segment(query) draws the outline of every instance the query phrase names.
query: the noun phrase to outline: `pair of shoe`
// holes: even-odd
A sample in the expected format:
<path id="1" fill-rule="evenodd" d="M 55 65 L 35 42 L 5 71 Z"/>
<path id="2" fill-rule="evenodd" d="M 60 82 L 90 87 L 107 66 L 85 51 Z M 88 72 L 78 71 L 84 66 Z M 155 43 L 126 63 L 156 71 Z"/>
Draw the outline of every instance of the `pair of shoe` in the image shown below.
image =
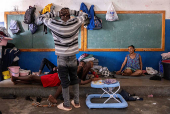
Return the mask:
<path id="1" fill-rule="evenodd" d="M 57 107 L 62 110 L 69 111 L 73 109 L 71 108 L 65 108 L 63 104 L 65 103 L 62 103 L 57 106 Z M 80 108 L 80 103 L 77 107 L 75 104 L 73 99 L 71 102 L 71 104 L 76 108 Z"/>

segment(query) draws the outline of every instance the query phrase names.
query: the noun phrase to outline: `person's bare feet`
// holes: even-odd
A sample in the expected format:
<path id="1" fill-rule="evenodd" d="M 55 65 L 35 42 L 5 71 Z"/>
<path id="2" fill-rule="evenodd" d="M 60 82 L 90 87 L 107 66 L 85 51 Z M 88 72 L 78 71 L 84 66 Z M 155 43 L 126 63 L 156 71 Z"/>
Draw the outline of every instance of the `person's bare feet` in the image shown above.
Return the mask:
<path id="1" fill-rule="evenodd" d="M 130 76 L 128 74 L 122 73 L 122 76 Z"/>
<path id="2" fill-rule="evenodd" d="M 74 100 L 72 100 L 71 103 L 75 108 L 80 108 L 80 103 L 76 104 L 75 105 Z"/>
<path id="3" fill-rule="evenodd" d="M 62 110 L 68 111 L 72 110 L 72 107 L 66 107 L 65 108 L 64 103 L 62 103 L 57 106 L 57 107 Z"/>
<path id="4" fill-rule="evenodd" d="M 57 102 L 57 100 L 51 95 L 49 95 L 48 100 L 49 101 L 54 104 L 58 103 Z"/>
<path id="5" fill-rule="evenodd" d="M 118 75 L 122 75 L 121 71 L 117 71 L 116 74 Z"/>
<path id="6" fill-rule="evenodd" d="M 11 80 L 14 84 L 15 86 L 17 83 L 17 82 L 14 76 L 11 76 Z"/>

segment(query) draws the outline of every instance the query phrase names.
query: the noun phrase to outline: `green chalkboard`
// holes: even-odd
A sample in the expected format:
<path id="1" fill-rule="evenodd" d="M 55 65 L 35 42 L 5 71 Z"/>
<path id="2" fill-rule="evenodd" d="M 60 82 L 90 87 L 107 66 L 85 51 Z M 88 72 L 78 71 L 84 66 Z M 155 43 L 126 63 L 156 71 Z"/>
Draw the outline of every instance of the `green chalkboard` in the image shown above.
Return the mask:
<path id="1" fill-rule="evenodd" d="M 14 39 L 8 42 L 14 43 L 17 48 L 22 49 L 54 49 L 54 41 L 51 33 L 49 29 L 47 29 L 48 33 L 47 34 L 43 33 L 43 25 L 39 26 L 38 27 L 38 31 L 37 29 L 36 33 L 32 34 L 30 30 L 28 30 L 28 24 L 26 24 L 23 22 L 24 18 L 24 15 L 22 14 L 18 15 L 20 14 L 8 14 L 7 17 L 7 21 L 6 21 L 7 23 L 8 31 L 11 36 L 11 38 L 13 38 Z M 21 32 L 17 34 L 12 34 L 10 30 L 9 31 L 10 21 L 12 20 L 17 20 L 19 25 L 21 29 Z M 79 46 L 79 50 L 81 47 L 81 29 L 80 29 L 78 37 Z"/>
<path id="2" fill-rule="evenodd" d="M 133 45 L 137 48 L 154 49 L 162 49 L 162 42 L 163 44 L 162 37 L 162 20 L 162 15 L 161 13 L 149 14 L 141 13 L 143 14 L 138 14 L 134 13 L 136 14 L 118 14 L 119 20 L 114 22 L 106 21 L 105 14 L 96 14 L 98 17 L 102 19 L 102 24 L 103 28 L 99 30 L 88 30 L 87 33 L 87 44 L 86 51 L 90 51 L 91 48 L 94 51 L 94 49 L 101 51 L 97 49 L 124 49 L 131 45 Z"/>

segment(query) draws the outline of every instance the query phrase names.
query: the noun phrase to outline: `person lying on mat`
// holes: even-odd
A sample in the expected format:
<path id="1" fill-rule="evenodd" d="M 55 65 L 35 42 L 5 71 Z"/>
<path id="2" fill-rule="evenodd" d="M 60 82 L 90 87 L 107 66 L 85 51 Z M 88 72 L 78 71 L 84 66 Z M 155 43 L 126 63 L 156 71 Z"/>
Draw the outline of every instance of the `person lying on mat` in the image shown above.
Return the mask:
<path id="1" fill-rule="evenodd" d="M 132 45 L 128 47 L 128 50 L 130 54 L 128 54 L 125 58 L 125 59 L 123 63 L 120 70 L 116 72 L 117 75 L 121 75 L 120 74 L 124 76 L 137 76 L 142 75 L 142 59 L 140 55 L 141 54 L 135 53 L 135 47 Z M 126 67 L 124 71 L 122 72 L 121 72 L 125 65 L 126 65 Z"/>
<path id="2" fill-rule="evenodd" d="M 53 103 L 57 103 L 57 102 L 56 98 L 61 94 L 62 90 L 62 88 L 60 84 L 61 82 L 58 76 L 58 75 L 57 71 L 56 73 L 44 75 L 42 76 L 32 75 L 21 77 L 16 77 L 12 76 L 11 79 L 11 80 L 14 84 L 23 83 L 29 84 L 34 83 L 38 83 L 43 85 L 43 87 L 52 87 L 59 86 L 54 96 L 50 95 L 49 96 L 48 100 Z M 96 81 L 101 79 L 99 78 L 94 78 L 86 80 L 82 80 L 80 74 L 87 75 L 88 72 L 84 73 L 84 72 L 88 70 L 81 70 L 84 69 L 91 69 L 92 66 L 93 68 L 93 62 L 89 62 L 85 63 L 84 62 L 80 62 L 79 66 L 78 67 L 77 73 L 79 74 L 79 84 L 82 85 L 89 83 L 92 81 Z M 96 77 L 98 77 L 94 71 L 93 74 L 95 74 Z M 89 65 L 84 65 L 87 64 Z"/>
<path id="3" fill-rule="evenodd" d="M 45 58 L 43 58 L 43 59 L 40 66 L 39 71 L 38 73 L 34 73 L 33 71 L 33 74 L 38 76 L 41 75 L 41 74 L 43 70 L 45 65 L 47 66 L 47 68 L 51 71 L 47 74 L 52 74 L 57 72 L 57 68 L 58 69 L 56 65 L 55 65 L 47 59 Z"/>

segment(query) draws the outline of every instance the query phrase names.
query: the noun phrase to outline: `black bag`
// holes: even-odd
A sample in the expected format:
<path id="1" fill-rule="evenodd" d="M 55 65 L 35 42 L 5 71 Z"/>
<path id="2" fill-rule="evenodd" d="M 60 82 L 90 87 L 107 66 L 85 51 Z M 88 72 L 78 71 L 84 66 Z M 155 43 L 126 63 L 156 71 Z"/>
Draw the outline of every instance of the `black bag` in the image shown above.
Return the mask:
<path id="1" fill-rule="evenodd" d="M 29 9 L 26 10 L 24 17 L 24 21 L 22 21 L 26 24 L 30 24 L 34 22 L 35 18 L 34 13 L 36 9 L 35 7 L 29 6 Z"/>

